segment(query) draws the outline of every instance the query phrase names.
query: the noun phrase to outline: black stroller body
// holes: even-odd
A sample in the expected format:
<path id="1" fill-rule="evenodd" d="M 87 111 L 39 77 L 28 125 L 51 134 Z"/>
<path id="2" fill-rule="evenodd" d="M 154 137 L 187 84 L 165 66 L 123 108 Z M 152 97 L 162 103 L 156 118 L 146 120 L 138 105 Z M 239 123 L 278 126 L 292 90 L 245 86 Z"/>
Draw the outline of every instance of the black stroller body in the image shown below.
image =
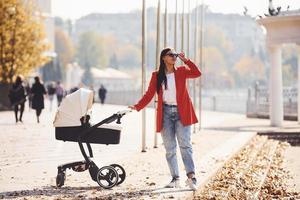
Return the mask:
<path id="1" fill-rule="evenodd" d="M 97 182 L 102 187 L 107 189 L 122 183 L 126 177 L 126 173 L 123 167 L 117 164 L 113 164 L 108 166 L 104 166 L 100 168 L 92 161 L 93 155 L 91 144 L 103 144 L 107 145 L 112 144 L 120 144 L 121 128 L 119 127 L 109 126 L 105 125 L 116 121 L 117 124 L 121 124 L 121 118 L 131 110 L 120 111 L 103 120 L 95 125 L 91 125 L 89 122 L 90 116 L 86 114 L 80 118 L 80 126 L 71 126 L 72 124 L 67 122 L 68 126 L 62 126 L 65 113 L 61 112 L 62 108 L 70 106 L 67 101 L 64 104 L 64 100 L 59 108 L 54 122 L 55 130 L 55 136 L 57 140 L 73 142 L 77 142 L 84 159 L 83 161 L 79 161 L 63 164 L 58 166 L 58 171 L 56 179 L 56 183 L 57 187 L 63 187 L 66 177 L 66 170 L 71 169 L 77 172 L 81 172 L 88 170 L 93 181 Z M 80 89 L 79 90 L 66 97 L 65 99 L 73 99 L 75 95 L 84 96 L 88 96 L 87 98 L 83 98 L 83 100 L 87 100 L 86 105 L 86 110 L 90 109 L 92 104 L 90 100 L 92 90 Z M 88 155 L 84 146 L 84 142 L 88 152 Z M 72 123 L 78 125 L 78 121 L 77 123 Z"/>

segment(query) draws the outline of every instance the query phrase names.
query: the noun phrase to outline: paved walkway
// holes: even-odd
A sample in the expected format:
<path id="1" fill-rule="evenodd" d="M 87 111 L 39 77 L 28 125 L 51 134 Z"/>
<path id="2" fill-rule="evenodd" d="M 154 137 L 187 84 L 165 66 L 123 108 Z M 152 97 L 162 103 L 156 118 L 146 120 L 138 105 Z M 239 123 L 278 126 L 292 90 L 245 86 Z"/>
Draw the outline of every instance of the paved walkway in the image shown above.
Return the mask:
<path id="1" fill-rule="evenodd" d="M 66 183 L 64 189 L 55 189 L 55 178 L 57 171 L 57 165 L 67 162 L 77 160 L 82 160 L 82 156 L 76 143 L 64 142 L 55 140 L 52 124 L 54 113 L 45 109 L 42 114 L 41 123 L 37 124 L 35 120 L 34 112 L 26 110 L 23 124 L 14 124 L 14 117 L 12 112 L 0 112 L 0 138 L 1 142 L 0 155 L 0 192 L 24 191 L 9 194 L 27 198 L 40 199 L 42 194 L 49 198 L 93 197 L 108 197 L 112 195 L 123 197 L 138 198 L 146 192 L 142 189 L 150 188 L 148 198 L 158 199 L 173 198 L 192 193 L 184 188 L 182 191 L 173 191 L 158 193 L 152 192 L 167 183 L 170 179 L 166 162 L 164 156 L 164 151 L 159 135 L 159 148 L 153 150 L 154 130 L 154 113 L 153 109 L 147 109 L 147 143 L 148 149 L 146 153 L 140 153 L 141 146 L 141 112 L 133 112 L 123 118 L 122 125 L 123 129 L 120 145 L 93 145 L 95 161 L 99 166 L 114 163 L 120 163 L 126 170 L 127 174 L 127 178 L 123 184 L 113 189 L 113 191 L 99 189 L 96 183 L 91 180 L 87 172 L 79 173 L 68 171 Z M 244 115 L 204 111 L 203 116 L 203 130 L 194 134 L 192 138 L 194 151 L 194 158 L 198 164 L 204 157 L 217 149 L 223 144 L 240 135 L 240 132 L 253 132 L 258 125 L 268 129 L 268 120 L 247 119 Z M 95 103 L 93 111 L 93 118 L 95 123 L 109 116 L 115 112 L 127 108 L 123 106 L 108 105 L 102 106 Z M 179 155 L 180 163 L 180 168 L 184 177 L 183 165 Z"/>
<path id="2" fill-rule="evenodd" d="M 289 181 L 290 188 L 295 188 L 296 191 L 300 192 L 300 160 L 298 156 L 300 155 L 300 147 L 298 146 L 291 146 L 289 147 L 288 147 L 285 153 L 285 158 L 284 167 L 286 170 L 290 172 L 290 174 L 293 178 Z"/>

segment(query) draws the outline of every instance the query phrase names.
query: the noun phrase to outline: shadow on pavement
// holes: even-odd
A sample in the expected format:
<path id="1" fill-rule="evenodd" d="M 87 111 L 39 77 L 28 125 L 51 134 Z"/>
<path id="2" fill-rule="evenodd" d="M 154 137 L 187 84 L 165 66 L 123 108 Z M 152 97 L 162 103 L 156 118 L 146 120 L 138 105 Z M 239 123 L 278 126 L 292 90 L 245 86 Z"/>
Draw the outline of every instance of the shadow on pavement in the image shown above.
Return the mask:
<path id="1" fill-rule="evenodd" d="M 181 189 L 183 188 L 177 189 L 162 188 L 144 189 L 130 189 L 125 192 L 119 191 L 114 191 L 114 189 L 107 190 L 101 188 L 97 186 L 83 187 L 67 187 L 59 188 L 52 186 L 47 186 L 40 189 L 25 190 L 15 191 L 4 192 L 0 193 L 0 199 L 27 198 L 25 197 L 37 198 L 40 196 L 49 197 L 53 197 L 58 196 L 61 198 L 73 198 L 75 197 L 79 199 L 82 198 L 86 198 L 90 194 L 85 194 L 86 192 L 93 191 L 89 199 L 101 199 L 122 198 L 139 198 L 149 196 L 153 196 L 163 194 L 172 194 L 182 192 L 193 191 L 189 189 Z M 110 193 L 102 194 L 97 194 L 97 191 L 107 191 Z"/>
<path id="2" fill-rule="evenodd" d="M 260 128 L 270 128 L 270 126 L 268 125 L 255 125 L 239 126 L 227 126 L 229 125 L 224 126 L 218 125 L 220 126 L 212 126 L 204 128 L 206 130 L 213 130 L 226 131 L 243 132 L 249 132 L 258 131 L 262 129 Z"/>
<path id="3" fill-rule="evenodd" d="M 7 199 L 11 199 L 23 197 L 35 197 L 43 195 L 44 196 L 52 196 L 61 195 L 64 197 L 74 197 L 74 195 L 79 195 L 77 194 L 83 193 L 89 190 L 103 190 L 99 187 L 68 187 L 58 188 L 54 186 L 47 186 L 40 189 L 25 190 L 15 191 L 4 192 L 0 193 L 0 199 L 4 199 L 3 198 Z"/>

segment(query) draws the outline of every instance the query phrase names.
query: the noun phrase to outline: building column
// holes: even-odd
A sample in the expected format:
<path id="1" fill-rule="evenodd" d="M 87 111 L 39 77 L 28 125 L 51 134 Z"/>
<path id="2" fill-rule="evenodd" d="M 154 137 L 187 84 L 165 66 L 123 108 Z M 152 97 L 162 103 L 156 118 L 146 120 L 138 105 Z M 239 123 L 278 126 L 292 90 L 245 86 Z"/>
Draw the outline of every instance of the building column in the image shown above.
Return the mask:
<path id="1" fill-rule="evenodd" d="M 298 109 L 298 116 L 297 114 L 298 118 L 298 122 L 300 125 L 300 44 L 297 45 L 297 51 L 298 49 L 297 53 L 298 57 L 297 61 L 298 63 L 298 91 L 297 89 L 298 97 L 298 101 L 297 105 Z"/>
<path id="2" fill-rule="evenodd" d="M 281 50 L 281 46 L 279 45 L 270 45 L 268 48 L 269 52 L 270 62 L 270 88 L 269 92 L 270 106 L 270 116 L 271 126 L 281 127 L 283 124 L 283 96 L 282 75 L 282 67 Z"/>

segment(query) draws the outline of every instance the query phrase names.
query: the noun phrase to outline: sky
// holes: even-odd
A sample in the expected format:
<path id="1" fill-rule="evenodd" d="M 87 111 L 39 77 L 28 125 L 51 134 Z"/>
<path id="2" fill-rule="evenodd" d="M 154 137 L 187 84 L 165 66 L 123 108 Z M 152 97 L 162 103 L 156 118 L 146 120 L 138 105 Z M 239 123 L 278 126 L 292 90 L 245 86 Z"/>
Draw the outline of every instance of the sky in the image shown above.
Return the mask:
<path id="1" fill-rule="evenodd" d="M 101 13 L 108 13 L 129 12 L 133 10 L 141 9 L 142 5 L 142 0 L 52 0 L 52 12 L 54 16 L 59 16 L 65 19 L 70 19 L 74 20 L 79 18 L 90 13 L 96 12 Z M 237 13 L 242 14 L 245 6 L 249 9 L 248 13 L 253 16 L 259 15 L 263 15 L 263 13 L 267 13 L 268 5 L 268 0 L 203 0 L 209 7 L 212 12 L 227 13 Z M 282 10 L 286 10 L 287 6 L 290 5 L 290 9 L 300 9 L 300 0 L 273 0 L 275 7 L 281 6 Z M 146 7 L 152 7 L 157 5 L 157 0 L 146 0 Z M 175 0 L 168 0 L 169 8 L 170 12 L 174 11 L 175 7 Z M 201 4 L 201 0 L 190 0 L 191 9 L 195 6 L 197 1 Z M 178 7 L 179 11 L 182 4 L 183 0 L 178 0 Z M 165 0 L 161 0 L 163 9 Z M 189 0 L 185 0 L 186 6 Z"/>

